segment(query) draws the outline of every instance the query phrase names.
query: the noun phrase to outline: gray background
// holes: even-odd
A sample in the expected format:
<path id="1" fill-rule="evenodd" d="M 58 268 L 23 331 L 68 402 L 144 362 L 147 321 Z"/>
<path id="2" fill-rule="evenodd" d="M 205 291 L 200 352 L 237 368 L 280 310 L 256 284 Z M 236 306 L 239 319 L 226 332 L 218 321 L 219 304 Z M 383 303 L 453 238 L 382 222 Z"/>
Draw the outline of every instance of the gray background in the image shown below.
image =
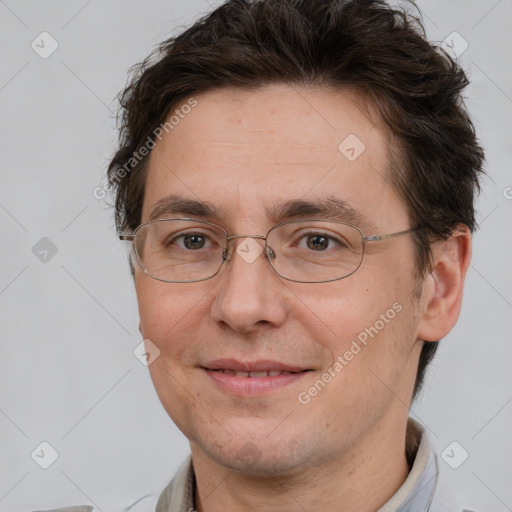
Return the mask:
<path id="1" fill-rule="evenodd" d="M 0 224 L 2 236 L 0 258 L 0 511 L 12 512 L 91 502 L 104 511 L 112 511 L 164 487 L 188 452 L 188 444 L 161 407 L 146 369 L 132 354 L 140 340 L 135 295 L 122 244 L 116 239 L 112 211 L 105 202 L 93 197 L 93 189 L 102 183 L 105 167 L 115 145 L 114 98 L 125 83 L 128 67 L 144 58 L 154 45 L 211 8 L 205 0 L 143 1 L 26 1 L 0 0 L 0 67 L 1 151 Z M 480 229 L 475 238 L 473 262 L 468 274 L 462 313 L 458 324 L 444 341 L 427 379 L 426 388 L 412 414 L 427 426 L 438 454 L 454 441 L 460 444 L 450 453 L 452 466 L 467 451 L 470 457 L 456 470 L 440 457 L 441 472 L 463 504 L 478 511 L 512 511 L 512 387 L 510 368 L 512 357 L 512 273 L 509 266 L 512 247 L 512 186 L 510 136 L 512 105 L 511 41 L 512 0 L 466 1 L 419 1 L 430 40 L 440 41 L 456 30 L 470 45 L 459 59 L 473 81 L 467 92 L 467 102 L 486 152 L 488 177 L 478 203 Z M 60 455 L 45 471 L 30 456 L 43 440 L 49 442 Z M 60 47 L 45 60 L 30 47 L 43 30 L 49 32 Z M 58 250 L 41 261 L 49 241 L 39 241 L 46 236 Z"/>

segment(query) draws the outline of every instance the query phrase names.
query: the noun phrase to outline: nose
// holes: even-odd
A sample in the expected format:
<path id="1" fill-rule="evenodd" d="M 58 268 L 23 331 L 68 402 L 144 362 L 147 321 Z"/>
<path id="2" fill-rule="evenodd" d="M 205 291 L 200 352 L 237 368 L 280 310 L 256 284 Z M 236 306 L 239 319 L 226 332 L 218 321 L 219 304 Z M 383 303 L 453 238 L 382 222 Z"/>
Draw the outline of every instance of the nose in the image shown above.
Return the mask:
<path id="1" fill-rule="evenodd" d="M 281 279 L 272 269 L 267 259 L 264 248 L 264 242 L 255 237 L 238 237 L 231 240 L 226 262 L 220 280 L 221 280 L 211 307 L 212 320 L 229 325 L 232 329 L 238 332 L 249 332 L 259 326 L 278 326 L 283 323 L 286 317 L 286 304 L 291 302 L 285 298 L 288 289 Z"/>

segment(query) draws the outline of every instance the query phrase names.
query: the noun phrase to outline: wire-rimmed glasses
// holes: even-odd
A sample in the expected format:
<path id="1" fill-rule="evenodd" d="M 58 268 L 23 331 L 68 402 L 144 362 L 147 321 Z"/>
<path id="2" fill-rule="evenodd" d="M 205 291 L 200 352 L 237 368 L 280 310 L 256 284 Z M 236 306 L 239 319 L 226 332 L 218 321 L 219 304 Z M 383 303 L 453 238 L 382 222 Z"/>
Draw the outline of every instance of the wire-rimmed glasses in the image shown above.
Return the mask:
<path id="1" fill-rule="evenodd" d="M 231 259 L 232 253 L 229 242 L 236 238 L 254 238 L 263 240 L 265 245 L 260 250 L 267 258 L 273 270 L 283 279 L 303 283 L 318 283 L 338 280 L 349 276 L 358 270 L 362 262 L 366 243 L 378 241 L 414 232 L 424 228 L 419 226 L 407 230 L 386 234 L 365 236 L 358 227 L 345 222 L 328 220 L 294 220 L 280 223 L 272 227 L 265 235 L 229 235 L 225 229 L 209 221 L 186 218 L 168 218 L 154 220 L 140 225 L 132 232 L 119 235 L 120 240 L 132 241 L 134 254 L 143 271 L 152 278 L 169 283 L 184 283 L 202 281 L 214 277 L 221 269 L 225 261 Z"/>

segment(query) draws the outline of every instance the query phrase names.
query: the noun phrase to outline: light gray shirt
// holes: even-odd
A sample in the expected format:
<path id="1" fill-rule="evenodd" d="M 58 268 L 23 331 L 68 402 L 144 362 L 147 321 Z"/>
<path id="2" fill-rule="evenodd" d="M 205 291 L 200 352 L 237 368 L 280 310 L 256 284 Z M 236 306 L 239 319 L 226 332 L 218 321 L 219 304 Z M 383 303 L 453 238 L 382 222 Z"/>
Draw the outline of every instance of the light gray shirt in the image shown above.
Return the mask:
<path id="1" fill-rule="evenodd" d="M 414 462 L 407 478 L 398 490 L 377 512 L 472 512 L 455 503 L 439 484 L 439 470 L 437 457 L 431 448 L 427 433 L 420 424 L 409 418 L 408 429 L 408 444 L 411 450 L 415 450 Z M 127 507 L 120 508 L 117 512 L 195 512 L 194 498 L 196 481 L 191 456 L 188 456 L 172 480 L 160 494 L 145 496 Z M 45 512 L 96 512 L 93 506 L 84 505 L 49 510 Z"/>

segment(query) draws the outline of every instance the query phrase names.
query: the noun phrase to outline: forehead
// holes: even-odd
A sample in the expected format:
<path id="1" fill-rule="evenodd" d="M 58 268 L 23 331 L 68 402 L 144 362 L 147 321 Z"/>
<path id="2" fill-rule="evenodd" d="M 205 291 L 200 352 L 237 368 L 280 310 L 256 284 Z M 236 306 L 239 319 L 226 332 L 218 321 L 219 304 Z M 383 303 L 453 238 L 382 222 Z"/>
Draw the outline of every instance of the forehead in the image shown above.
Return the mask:
<path id="1" fill-rule="evenodd" d="M 151 153 L 147 173 L 142 221 L 147 221 L 158 202 L 173 194 L 210 203 L 223 217 L 252 218 L 269 217 L 267 213 L 286 200 L 338 198 L 353 209 L 367 210 L 368 217 L 378 216 L 379 205 L 393 206 L 398 200 L 388 180 L 389 155 L 387 135 L 376 119 L 372 119 L 359 108 L 358 99 L 352 93 L 279 84 L 275 84 L 252 90 L 221 89 L 194 96 L 195 106 L 181 110 L 179 105 L 169 114 L 174 116 L 173 128 L 164 134 Z M 373 213 L 365 206 L 373 204 Z"/>

